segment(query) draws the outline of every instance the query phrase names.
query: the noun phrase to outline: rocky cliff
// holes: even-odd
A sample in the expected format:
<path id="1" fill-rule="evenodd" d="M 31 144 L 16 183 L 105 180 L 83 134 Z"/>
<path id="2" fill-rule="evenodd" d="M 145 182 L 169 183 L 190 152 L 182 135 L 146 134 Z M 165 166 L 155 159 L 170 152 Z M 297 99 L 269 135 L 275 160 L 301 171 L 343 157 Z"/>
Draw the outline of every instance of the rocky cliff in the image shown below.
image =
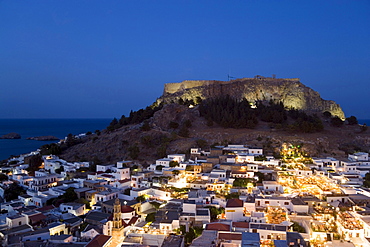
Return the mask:
<path id="1" fill-rule="evenodd" d="M 246 78 L 229 81 L 185 81 L 178 83 L 169 83 L 165 84 L 164 92 L 162 96 L 158 99 L 158 103 L 163 102 L 169 103 L 173 100 L 175 103 L 179 98 L 197 101 L 197 97 L 204 99 L 228 94 L 238 99 L 246 98 L 249 102 L 253 103 L 257 101 L 281 101 L 286 107 L 298 109 L 311 113 L 320 113 L 328 111 L 334 116 L 344 119 L 345 115 L 340 106 L 333 101 L 329 100 L 324 100 L 320 97 L 319 93 L 302 84 L 298 78 L 290 79 L 265 78 L 259 75 L 254 78 Z"/>

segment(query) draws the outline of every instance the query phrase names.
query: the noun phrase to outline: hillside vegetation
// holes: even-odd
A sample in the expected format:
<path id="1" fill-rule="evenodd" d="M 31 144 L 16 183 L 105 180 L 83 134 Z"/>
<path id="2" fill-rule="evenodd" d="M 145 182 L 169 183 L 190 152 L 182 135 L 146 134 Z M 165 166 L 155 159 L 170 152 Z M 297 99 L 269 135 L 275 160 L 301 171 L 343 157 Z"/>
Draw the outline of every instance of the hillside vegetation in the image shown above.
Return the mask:
<path id="1" fill-rule="evenodd" d="M 256 108 L 246 100 L 239 101 L 227 96 L 223 97 L 197 101 L 180 99 L 175 103 L 153 105 L 137 111 L 132 111 L 128 117 L 122 116 L 121 120 L 113 119 L 108 127 L 100 133 L 91 135 L 62 151 L 62 157 L 71 161 L 93 161 L 97 163 L 113 163 L 120 160 L 136 160 L 144 164 L 148 164 L 171 153 L 188 153 L 191 147 L 208 148 L 213 145 L 222 144 L 245 144 L 262 147 L 266 150 L 266 154 L 278 154 L 282 144 L 287 142 L 303 144 L 305 151 L 314 156 L 325 156 L 344 157 L 346 152 L 359 151 L 369 151 L 370 139 L 366 127 L 357 125 L 357 120 L 353 117 L 348 118 L 346 123 L 327 112 L 317 115 L 311 115 L 299 110 L 285 108 L 281 102 L 257 102 Z"/>

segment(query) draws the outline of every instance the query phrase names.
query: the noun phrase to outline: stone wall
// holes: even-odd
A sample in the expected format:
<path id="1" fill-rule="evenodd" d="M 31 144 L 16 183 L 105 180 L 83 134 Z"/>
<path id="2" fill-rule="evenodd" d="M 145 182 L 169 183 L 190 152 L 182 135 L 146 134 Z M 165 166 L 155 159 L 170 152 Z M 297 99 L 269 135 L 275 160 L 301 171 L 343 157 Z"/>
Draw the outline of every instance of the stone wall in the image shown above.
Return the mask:
<path id="1" fill-rule="evenodd" d="M 344 114 L 340 106 L 333 101 L 328 100 L 324 100 L 320 97 L 319 93 L 304 85 L 300 82 L 299 78 L 282 79 L 272 78 L 266 78 L 258 76 L 254 78 L 246 78 L 229 81 L 213 81 L 209 80 L 189 81 L 185 81 L 178 83 L 169 83 L 165 84 L 164 93 L 162 97 L 157 100 L 160 102 L 176 102 L 179 98 L 192 100 L 196 100 L 197 97 L 204 99 L 212 97 L 216 97 L 228 94 L 240 100 L 246 98 L 249 102 L 264 101 L 268 101 L 272 100 L 276 102 L 281 101 L 286 107 L 298 109 L 306 111 L 310 113 L 321 113 L 328 110 L 333 116 L 337 116 L 344 120 Z"/>

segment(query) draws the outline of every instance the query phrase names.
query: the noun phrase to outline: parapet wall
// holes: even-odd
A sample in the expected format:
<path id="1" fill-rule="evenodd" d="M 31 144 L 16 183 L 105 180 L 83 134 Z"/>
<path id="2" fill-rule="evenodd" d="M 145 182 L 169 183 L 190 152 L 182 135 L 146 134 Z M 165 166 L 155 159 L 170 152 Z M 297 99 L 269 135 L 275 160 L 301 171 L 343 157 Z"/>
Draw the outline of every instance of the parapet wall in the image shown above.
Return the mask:
<path id="1" fill-rule="evenodd" d="M 164 87 L 164 94 L 169 93 L 171 94 L 177 92 L 181 90 L 193 88 L 208 85 L 215 84 L 219 81 L 205 80 L 185 80 L 185 81 L 177 83 L 166 83 Z"/>
<path id="2" fill-rule="evenodd" d="M 299 78 L 277 78 L 263 77 L 257 76 L 254 78 L 245 78 L 228 81 L 206 80 L 186 80 L 182 82 L 176 83 L 166 83 L 164 87 L 164 95 L 167 94 L 172 94 L 178 92 L 182 90 L 194 88 L 203 86 L 214 85 L 223 85 L 230 84 L 236 81 L 248 81 L 257 80 L 272 81 L 276 82 L 285 81 L 299 81 Z"/>

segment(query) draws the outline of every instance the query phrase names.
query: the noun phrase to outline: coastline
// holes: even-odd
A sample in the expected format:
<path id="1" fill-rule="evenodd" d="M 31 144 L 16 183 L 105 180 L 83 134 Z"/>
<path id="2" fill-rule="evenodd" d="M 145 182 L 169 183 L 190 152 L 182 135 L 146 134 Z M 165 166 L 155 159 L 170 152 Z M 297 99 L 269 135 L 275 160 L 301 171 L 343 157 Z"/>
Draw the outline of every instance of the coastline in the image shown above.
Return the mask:
<path id="1" fill-rule="evenodd" d="M 107 127 L 112 119 L 0 119 L 0 136 L 11 132 L 15 132 L 21 134 L 21 139 L 0 139 L 0 161 L 8 158 L 12 155 L 16 156 L 32 152 L 36 150 L 43 145 L 57 142 L 61 139 L 64 139 L 69 133 L 76 135 L 90 131 L 101 130 Z M 58 140 L 47 141 L 33 140 L 27 140 L 27 138 L 41 136 L 48 136 L 49 134 L 58 138 Z"/>

